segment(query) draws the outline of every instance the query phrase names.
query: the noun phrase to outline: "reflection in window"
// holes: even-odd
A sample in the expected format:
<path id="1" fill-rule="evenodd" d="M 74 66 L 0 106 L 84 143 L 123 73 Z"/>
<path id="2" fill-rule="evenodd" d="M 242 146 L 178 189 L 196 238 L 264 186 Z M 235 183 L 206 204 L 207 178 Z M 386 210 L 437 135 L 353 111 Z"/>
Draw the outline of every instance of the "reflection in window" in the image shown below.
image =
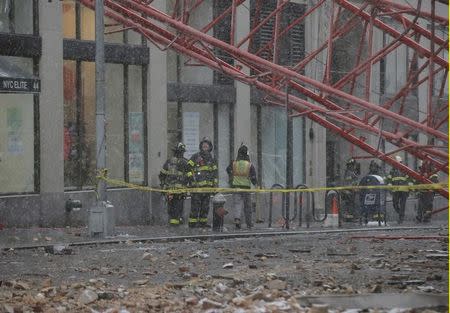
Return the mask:
<path id="1" fill-rule="evenodd" d="M 141 184 L 144 183 L 145 168 L 144 141 L 144 120 L 142 100 L 142 68 L 138 66 L 128 66 L 106 63 L 106 70 L 106 151 L 107 165 L 109 177 Z M 95 91 L 95 64 L 91 62 L 80 62 L 64 60 L 64 112 L 65 120 L 64 141 L 65 187 L 70 190 L 91 188 L 95 187 L 96 156 Z"/>
<path id="2" fill-rule="evenodd" d="M 89 62 L 84 62 L 79 65 L 74 61 L 64 61 L 63 73 L 64 77 L 64 144 L 65 186 L 71 189 L 81 189 L 88 186 L 94 186 L 95 168 L 95 139 L 95 71 L 94 64 Z M 81 82 L 81 87 L 80 92 L 77 92 L 77 87 Z M 81 77 L 77 76 L 78 68 L 81 72 Z"/>
<path id="3" fill-rule="evenodd" d="M 8 33 L 29 34 L 33 34 L 33 10 L 34 2 L 27 0 L 0 0 L 0 32 Z"/>
<path id="4" fill-rule="evenodd" d="M 18 193 L 31 192 L 35 191 L 34 172 L 34 124 L 33 95 L 29 94 L 5 94 L 0 94 L 0 193 Z M 19 57 L 9 57 L 3 56 L 0 57 L 3 69 L 7 75 L 14 77 L 31 77 L 33 65 L 32 59 Z"/>
<path id="5" fill-rule="evenodd" d="M 106 95 L 106 131 L 107 135 L 106 142 L 106 163 L 108 170 L 108 176 L 115 179 L 124 179 L 124 160 L 125 156 L 124 147 L 124 101 L 123 92 L 124 88 L 123 69 L 123 64 L 107 64 L 106 66 L 106 70 L 105 74 L 107 90 Z"/>
<path id="6" fill-rule="evenodd" d="M 128 150 L 129 156 L 128 165 L 129 181 L 133 183 L 142 184 L 144 183 L 144 157 L 145 159 L 144 150 L 144 117 L 142 109 L 142 67 L 131 65 L 128 68 L 128 145 Z"/>
<path id="7" fill-rule="evenodd" d="M 286 180 L 286 111 L 281 108 L 263 107 L 262 110 L 262 131 L 262 164 L 263 174 L 262 172 L 263 185 L 270 188 L 274 184 L 276 183 L 284 185 Z"/>
<path id="8" fill-rule="evenodd" d="M 75 39 L 76 37 L 76 18 L 75 5 L 76 7 L 75 1 L 69 0 L 64 0 L 63 4 L 62 5 L 63 16 L 62 20 L 63 26 L 63 37 L 66 38 Z"/>
<path id="9" fill-rule="evenodd" d="M 33 96 L 29 94 L 0 94 L 0 193 L 17 193 L 30 192 L 34 191 L 34 142 L 33 103 Z"/>

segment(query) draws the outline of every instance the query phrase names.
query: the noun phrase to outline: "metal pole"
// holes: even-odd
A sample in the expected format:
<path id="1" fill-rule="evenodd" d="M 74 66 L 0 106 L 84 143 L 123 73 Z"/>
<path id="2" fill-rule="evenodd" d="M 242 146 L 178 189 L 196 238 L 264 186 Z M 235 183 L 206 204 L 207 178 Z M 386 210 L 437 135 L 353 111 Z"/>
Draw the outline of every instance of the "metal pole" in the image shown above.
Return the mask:
<path id="1" fill-rule="evenodd" d="M 290 116 L 291 111 L 289 108 L 289 82 L 286 86 L 286 146 L 286 188 L 289 189 L 293 188 L 293 149 L 292 145 L 293 141 L 293 130 L 292 119 Z M 286 217 L 285 215 L 286 221 L 286 229 L 290 228 L 289 222 L 290 218 L 290 193 L 287 193 L 286 196 L 286 211 L 285 209 Z"/>
<path id="2" fill-rule="evenodd" d="M 103 171 L 106 167 L 106 154 L 105 121 L 105 66 L 104 43 L 104 5 L 103 0 L 96 0 L 95 13 L 95 37 L 96 43 L 95 66 L 96 71 L 95 75 L 96 83 L 96 149 L 96 167 L 98 172 Z M 103 180 L 99 180 L 97 186 L 98 198 L 98 202 L 107 201 L 106 190 L 106 182 Z"/>

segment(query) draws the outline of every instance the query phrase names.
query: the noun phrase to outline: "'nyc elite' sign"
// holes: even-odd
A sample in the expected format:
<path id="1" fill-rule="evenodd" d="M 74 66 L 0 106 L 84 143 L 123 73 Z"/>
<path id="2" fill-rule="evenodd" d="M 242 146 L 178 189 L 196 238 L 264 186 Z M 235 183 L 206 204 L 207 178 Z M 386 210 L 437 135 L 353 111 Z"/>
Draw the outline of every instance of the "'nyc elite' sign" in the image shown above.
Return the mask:
<path id="1" fill-rule="evenodd" d="M 40 93 L 40 79 L 24 78 L 20 78 L 0 77 L 0 93 Z"/>

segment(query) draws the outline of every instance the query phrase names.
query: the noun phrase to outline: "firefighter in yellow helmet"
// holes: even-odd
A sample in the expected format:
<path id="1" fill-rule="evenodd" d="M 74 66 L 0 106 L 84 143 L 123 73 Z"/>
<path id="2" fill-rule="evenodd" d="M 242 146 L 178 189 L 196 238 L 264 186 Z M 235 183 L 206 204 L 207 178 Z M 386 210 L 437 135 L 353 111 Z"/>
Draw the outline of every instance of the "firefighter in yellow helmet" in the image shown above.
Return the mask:
<path id="1" fill-rule="evenodd" d="M 387 181 L 388 185 L 399 186 L 406 186 L 404 187 L 400 187 L 392 192 L 392 200 L 394 209 L 398 215 L 398 223 L 402 224 L 405 216 L 405 209 L 406 203 L 409 193 L 407 185 L 409 185 L 410 181 L 409 176 L 404 174 L 398 169 L 393 167 L 390 171 L 387 177 Z M 398 154 L 395 158 L 397 162 L 403 163 L 402 159 Z"/>
<path id="2" fill-rule="evenodd" d="M 251 183 L 255 186 L 257 185 L 256 171 L 255 168 L 251 162 L 248 153 L 248 147 L 242 143 L 239 149 L 236 160 L 232 161 L 226 170 L 229 176 L 230 187 L 234 188 L 251 189 Z M 244 210 L 244 215 L 247 228 L 251 229 L 253 227 L 252 218 L 251 195 L 247 192 L 242 192 L 238 193 L 233 194 L 235 228 L 241 229 L 241 221 L 242 205 Z"/>
<path id="3" fill-rule="evenodd" d="M 209 137 L 204 137 L 199 144 L 199 151 L 192 156 L 188 162 L 192 178 L 192 187 L 200 188 L 205 187 L 218 187 L 218 182 L 217 163 L 212 153 L 213 145 Z M 191 195 L 191 210 L 188 223 L 189 227 L 208 227 L 207 219 L 209 211 L 210 193 L 193 193 Z"/>
<path id="4" fill-rule="evenodd" d="M 166 161 L 161 170 L 159 176 L 161 187 L 165 189 L 176 189 L 185 188 L 189 185 L 190 179 L 190 174 L 187 159 L 184 158 L 184 154 L 186 150 L 185 145 L 181 142 L 176 145 L 174 152 L 174 156 Z M 183 209 L 185 194 L 183 193 L 166 193 L 166 195 L 169 219 L 169 225 L 176 226 L 183 222 L 182 218 L 183 216 Z"/>

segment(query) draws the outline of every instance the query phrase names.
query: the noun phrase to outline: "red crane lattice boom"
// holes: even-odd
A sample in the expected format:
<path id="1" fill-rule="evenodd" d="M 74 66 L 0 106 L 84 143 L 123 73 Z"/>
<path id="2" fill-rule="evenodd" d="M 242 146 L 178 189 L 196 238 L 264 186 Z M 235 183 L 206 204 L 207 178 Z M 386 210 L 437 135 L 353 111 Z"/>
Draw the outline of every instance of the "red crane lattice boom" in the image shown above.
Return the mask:
<path id="1" fill-rule="evenodd" d="M 176 0 L 170 12 L 163 12 L 154 7 L 150 0 L 104 0 L 107 16 L 140 33 L 162 50 L 172 49 L 234 79 L 257 88 L 266 94 L 265 100 L 269 103 L 288 107 L 337 134 L 373 157 L 381 160 L 423 183 L 431 183 L 427 176 L 395 160 L 393 152 L 403 151 L 433 166 L 435 170 L 448 174 L 448 134 L 441 129 L 448 124 L 448 106 L 437 107 L 433 98 L 434 90 L 439 86 L 438 97 L 443 96 L 448 74 L 448 39 L 437 34 L 434 24 L 448 26 L 448 17 L 439 15 L 435 11 L 435 0 L 431 0 L 431 11 L 422 9 L 422 0 L 417 0 L 417 6 L 413 7 L 389 0 L 366 1 L 356 4 L 346 0 L 318 0 L 287 25 L 281 25 L 281 16 L 288 7 L 289 0 L 277 0 L 275 9 L 263 17 L 261 11 L 264 1 L 254 0 L 255 10 L 248 33 L 241 35 L 241 40 L 235 40 L 237 9 L 246 1 L 242 0 L 230 0 L 230 5 L 210 21 L 206 21 L 203 27 L 196 29 L 189 24 L 190 16 L 206 1 L 202 0 Z M 293 28 L 319 12 L 327 3 L 329 12 L 328 33 L 319 44 L 305 55 L 297 64 L 279 65 L 279 42 Z M 406 60 L 408 71 L 404 84 L 393 94 L 379 104 L 370 101 L 372 68 L 393 52 L 405 47 L 412 51 L 412 57 Z M 358 52 L 354 66 L 335 82 L 331 79 L 334 45 L 358 25 L 363 25 L 359 44 L 354 44 Z M 407 97 L 417 91 L 426 81 L 428 85 L 427 115 L 424 121 L 418 121 L 403 114 Z M 317 63 L 317 56 L 326 52 L 322 79 L 314 79 L 304 74 L 305 68 Z M 374 146 L 356 132 L 363 132 L 385 140 L 398 148 L 390 152 L 381 151 L 378 146 Z M 228 18 L 231 37 L 228 43 L 207 33 L 215 26 L 224 22 Z M 253 46 L 256 36 L 269 22 L 273 22 L 272 38 L 258 47 Z M 378 50 L 374 48 L 374 32 L 381 32 L 391 40 Z M 421 145 L 409 137 L 414 132 L 425 135 L 428 140 L 428 145 Z M 383 20 L 388 15 L 402 27 L 394 27 Z M 96 0 L 78 0 L 94 10 Z M 383 128 L 383 120 L 397 126 L 390 129 Z M 303 97 L 286 94 L 286 90 L 294 90 Z M 424 19 L 431 24 L 431 31 L 422 26 Z M 364 91 L 359 95 L 355 90 L 362 82 Z M 448 190 L 442 189 L 438 192 L 448 198 Z M 355 114 L 355 108 L 365 114 Z M 351 17 L 343 19 L 344 14 Z M 419 59 L 424 61 L 418 65 Z"/>

